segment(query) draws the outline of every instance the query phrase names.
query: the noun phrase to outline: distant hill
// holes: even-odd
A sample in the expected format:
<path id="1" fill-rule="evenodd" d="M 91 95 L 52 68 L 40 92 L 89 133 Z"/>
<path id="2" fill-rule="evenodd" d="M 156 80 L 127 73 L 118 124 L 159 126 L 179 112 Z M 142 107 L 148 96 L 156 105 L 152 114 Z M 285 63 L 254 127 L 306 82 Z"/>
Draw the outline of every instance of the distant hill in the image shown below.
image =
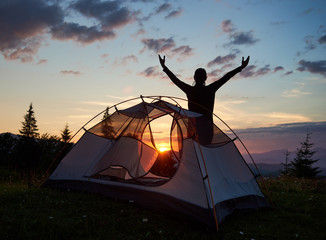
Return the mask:
<path id="1" fill-rule="evenodd" d="M 283 165 L 280 163 L 285 163 L 285 157 L 284 150 L 273 150 L 275 151 L 271 151 L 263 153 L 255 153 L 251 154 L 251 155 L 260 171 L 263 176 L 275 176 L 279 175 L 280 171 L 284 169 Z M 319 175 L 326 176 L 326 149 L 322 148 L 316 148 L 312 150 L 316 152 L 313 158 L 315 159 L 319 159 L 319 161 L 315 163 L 314 167 L 319 167 L 322 171 L 323 172 Z M 289 157 L 289 161 L 292 161 L 295 157 L 296 153 L 292 151 Z M 254 168 L 253 164 L 249 161 L 248 160 L 249 165 L 253 170 L 256 175 L 256 171 Z M 244 154 L 245 159 L 248 159 L 248 154 Z"/>
<path id="2" fill-rule="evenodd" d="M 285 163 L 285 157 L 284 150 L 274 150 L 269 152 L 261 153 L 252 153 L 251 155 L 256 163 L 274 164 L 278 164 Z M 317 167 L 326 168 L 326 149 L 322 148 L 316 148 L 312 150 L 316 152 L 313 157 L 315 159 L 319 159 L 319 160 L 316 164 Z M 294 159 L 296 154 L 295 152 L 291 152 L 289 159 L 290 161 Z M 247 159 L 249 155 L 245 154 L 244 155 L 245 159 Z"/>

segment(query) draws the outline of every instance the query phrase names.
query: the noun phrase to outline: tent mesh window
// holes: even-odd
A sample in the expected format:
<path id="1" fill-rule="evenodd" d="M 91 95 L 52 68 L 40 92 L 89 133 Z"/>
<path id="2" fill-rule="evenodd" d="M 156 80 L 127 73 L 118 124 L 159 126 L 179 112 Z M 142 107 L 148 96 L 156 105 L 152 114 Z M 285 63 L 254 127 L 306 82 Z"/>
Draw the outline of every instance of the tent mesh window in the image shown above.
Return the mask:
<path id="1" fill-rule="evenodd" d="M 102 158 L 94 169 L 92 177 L 111 180 L 125 181 L 142 184 L 161 184 L 167 181 L 174 175 L 178 168 L 182 154 L 183 146 L 183 141 L 189 138 L 193 139 L 208 147 L 215 147 L 219 145 L 223 145 L 231 141 L 229 137 L 215 125 L 203 117 L 187 116 L 186 112 L 181 112 L 182 108 L 170 104 L 161 100 L 150 103 L 142 102 L 132 107 L 122 110 L 118 110 L 105 119 L 88 130 L 90 132 L 96 135 L 112 140 L 114 143 Z M 171 127 L 169 135 L 170 141 L 170 150 L 163 152 L 158 151 L 156 146 L 151 127 L 153 122 L 164 116 L 171 116 Z"/>
<path id="2" fill-rule="evenodd" d="M 174 120 L 170 135 L 170 140 L 171 150 L 163 152 L 158 151 L 155 144 L 151 128 L 152 122 L 161 117 L 171 114 L 171 121 L 177 114 L 166 110 L 167 106 L 161 106 L 161 111 L 159 104 L 152 104 L 142 103 L 133 107 L 123 110 L 115 112 L 107 118 L 89 129 L 88 132 L 114 141 L 113 147 L 103 156 L 93 173 L 92 177 L 111 180 L 125 181 L 142 184 L 161 184 L 169 180 L 175 173 L 179 165 L 182 151 L 182 131 L 178 122 Z"/>

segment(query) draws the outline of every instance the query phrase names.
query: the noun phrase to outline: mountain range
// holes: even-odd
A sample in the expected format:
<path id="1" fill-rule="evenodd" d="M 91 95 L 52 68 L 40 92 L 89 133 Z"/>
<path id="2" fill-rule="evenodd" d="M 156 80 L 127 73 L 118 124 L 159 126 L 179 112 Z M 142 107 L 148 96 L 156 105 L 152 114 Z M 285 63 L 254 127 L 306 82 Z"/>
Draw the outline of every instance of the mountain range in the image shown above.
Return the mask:
<path id="1" fill-rule="evenodd" d="M 252 153 L 251 155 L 259 170 L 263 176 L 275 176 L 279 175 L 282 170 L 284 170 L 282 163 L 285 163 L 286 156 L 284 150 L 275 150 L 262 153 Z M 322 148 L 311 149 L 316 152 L 313 156 L 313 159 L 318 160 L 312 167 L 319 167 L 323 172 L 319 175 L 326 176 L 326 149 Z M 253 170 L 255 174 L 256 172 L 255 168 L 250 158 L 247 154 L 242 154 L 248 163 Z M 296 157 L 296 153 L 292 151 L 288 157 L 288 162 L 292 161 Z"/>

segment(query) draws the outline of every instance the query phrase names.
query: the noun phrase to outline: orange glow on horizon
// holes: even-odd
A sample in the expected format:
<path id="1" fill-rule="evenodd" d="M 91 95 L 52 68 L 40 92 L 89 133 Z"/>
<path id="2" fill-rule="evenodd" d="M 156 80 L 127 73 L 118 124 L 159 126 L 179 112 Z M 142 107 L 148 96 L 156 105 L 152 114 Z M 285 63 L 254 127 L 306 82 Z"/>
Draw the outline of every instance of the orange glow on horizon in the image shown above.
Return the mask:
<path id="1" fill-rule="evenodd" d="M 171 149 L 170 145 L 168 144 L 170 143 L 162 142 L 158 142 L 160 143 L 156 144 L 157 150 L 162 153 L 168 151 L 172 150 Z"/>

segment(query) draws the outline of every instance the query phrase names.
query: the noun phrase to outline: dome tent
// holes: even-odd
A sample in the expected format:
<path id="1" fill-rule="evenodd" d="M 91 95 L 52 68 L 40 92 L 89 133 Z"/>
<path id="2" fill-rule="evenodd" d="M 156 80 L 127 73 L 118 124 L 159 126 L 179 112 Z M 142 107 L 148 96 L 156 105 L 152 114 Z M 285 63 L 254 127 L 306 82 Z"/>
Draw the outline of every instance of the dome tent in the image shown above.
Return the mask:
<path id="1" fill-rule="evenodd" d="M 152 208 L 178 212 L 192 217 L 210 225 L 217 225 L 227 216 L 237 209 L 245 209 L 266 207 L 268 204 L 253 174 L 234 143 L 237 138 L 232 139 L 218 127 L 214 124 L 213 128 L 214 132 L 211 143 L 203 145 L 198 140 L 198 133 L 196 129 L 196 120 L 201 117 L 201 114 L 189 111 L 183 108 L 176 102 L 176 98 L 168 97 L 141 97 L 136 99 L 141 102 L 125 109 L 118 109 L 119 104 L 114 106 L 115 112 L 88 129 L 84 128 L 85 132 L 68 154 L 64 157 L 46 182 L 45 186 L 91 191 L 116 198 L 128 200 L 132 200 L 136 203 Z M 153 122 L 164 116 L 170 116 L 172 121 L 169 135 L 171 151 L 160 153 L 157 149 L 152 129 Z"/>

